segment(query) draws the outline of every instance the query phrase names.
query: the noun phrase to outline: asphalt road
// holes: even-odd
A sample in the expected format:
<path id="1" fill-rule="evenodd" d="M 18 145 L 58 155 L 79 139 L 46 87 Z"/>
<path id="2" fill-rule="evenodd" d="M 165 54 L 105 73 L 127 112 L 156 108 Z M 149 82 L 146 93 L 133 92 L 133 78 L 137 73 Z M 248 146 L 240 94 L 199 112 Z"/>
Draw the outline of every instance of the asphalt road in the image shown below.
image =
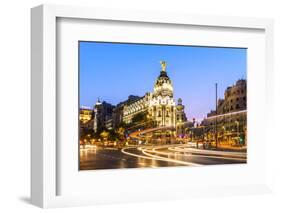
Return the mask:
<path id="1" fill-rule="evenodd" d="M 246 153 L 219 151 L 198 150 L 193 148 L 182 145 L 164 145 L 166 146 L 140 147 L 129 147 L 121 149 L 111 148 L 99 148 L 92 146 L 84 147 L 80 147 L 80 170 L 114 169 L 127 168 L 155 168 L 159 167 L 182 166 L 197 166 L 208 165 L 229 164 L 246 163 Z"/>

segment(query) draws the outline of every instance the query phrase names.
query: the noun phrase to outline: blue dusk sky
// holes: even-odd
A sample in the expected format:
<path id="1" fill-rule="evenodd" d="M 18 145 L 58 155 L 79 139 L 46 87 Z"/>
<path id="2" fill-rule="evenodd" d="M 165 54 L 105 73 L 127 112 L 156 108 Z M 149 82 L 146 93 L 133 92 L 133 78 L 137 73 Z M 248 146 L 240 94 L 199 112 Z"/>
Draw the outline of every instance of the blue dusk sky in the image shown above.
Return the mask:
<path id="1" fill-rule="evenodd" d="M 223 99 L 225 89 L 229 86 L 233 85 L 240 78 L 246 79 L 247 59 L 247 49 L 186 46 L 164 45 L 131 44 L 113 43 L 88 42 L 79 42 L 80 49 L 79 53 L 80 61 L 79 69 L 80 73 L 80 106 L 87 106 L 92 108 L 99 97 L 101 101 L 105 101 L 115 105 L 127 99 L 129 95 L 135 95 L 142 96 L 147 92 L 152 92 L 154 84 L 161 71 L 160 61 L 163 60 L 167 62 L 167 71 L 168 75 L 172 81 L 174 90 L 174 99 L 182 98 L 186 114 L 189 120 L 193 118 L 200 120 L 204 118 L 211 109 L 215 109 L 215 83 L 218 83 L 218 97 Z"/>

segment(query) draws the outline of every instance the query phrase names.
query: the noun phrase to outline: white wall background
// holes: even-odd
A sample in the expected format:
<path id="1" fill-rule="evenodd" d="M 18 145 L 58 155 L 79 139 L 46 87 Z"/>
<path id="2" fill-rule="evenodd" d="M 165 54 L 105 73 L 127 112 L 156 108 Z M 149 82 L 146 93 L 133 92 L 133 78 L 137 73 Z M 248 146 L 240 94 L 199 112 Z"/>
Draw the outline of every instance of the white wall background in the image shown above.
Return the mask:
<path id="1" fill-rule="evenodd" d="M 1 96 L 0 113 L 1 134 L 0 159 L 1 164 L 0 171 L 0 212 L 36 212 L 41 210 L 29 204 L 30 152 L 30 75 L 30 8 L 43 3 L 68 4 L 75 5 L 145 10 L 189 13 L 194 14 L 207 14 L 256 17 L 267 17 L 275 19 L 275 69 L 276 75 L 275 80 L 277 92 L 273 95 L 277 98 L 275 109 L 281 109 L 280 99 L 281 77 L 280 73 L 281 67 L 281 7 L 278 0 L 204 0 L 172 0 L 168 1 L 162 0 L 141 0 L 137 1 L 129 0 L 82 0 L 78 1 L 70 0 L 43 1 L 35 0 L 11 0 L 1 1 L 0 8 L 0 71 L 1 75 L 0 82 L 0 92 Z M 276 115 L 272 127 L 276 129 L 276 136 L 272 142 L 272 167 L 275 171 L 275 194 L 268 195 L 216 198 L 207 198 L 165 202 L 111 205 L 107 206 L 84 207 L 67 209 L 68 213 L 80 211 L 87 212 L 161 212 L 229 212 L 280 212 L 281 188 L 281 170 L 280 161 L 281 141 L 278 137 L 281 126 L 280 121 L 281 113 L 276 110 Z M 53 209 L 46 211 L 59 212 L 64 209 Z"/>

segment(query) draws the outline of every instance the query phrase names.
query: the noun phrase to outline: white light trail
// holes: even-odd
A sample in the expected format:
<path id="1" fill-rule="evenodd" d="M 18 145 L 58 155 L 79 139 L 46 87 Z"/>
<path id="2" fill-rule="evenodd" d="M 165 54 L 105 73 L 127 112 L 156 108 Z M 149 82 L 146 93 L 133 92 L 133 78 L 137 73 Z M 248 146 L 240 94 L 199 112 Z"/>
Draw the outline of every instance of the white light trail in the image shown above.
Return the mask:
<path id="1" fill-rule="evenodd" d="M 126 151 L 126 149 L 128 149 L 133 148 L 131 147 L 129 148 L 123 148 L 121 151 L 125 154 L 130 155 L 136 157 L 152 160 L 156 160 L 174 163 L 191 166 L 201 166 L 202 164 L 193 163 L 191 162 L 173 159 L 172 160 L 169 156 L 171 155 L 184 156 L 186 157 L 188 153 L 191 157 L 200 158 L 210 158 L 219 159 L 232 160 L 245 162 L 247 160 L 246 157 L 246 153 L 228 152 L 219 151 L 205 150 L 199 150 L 187 147 L 185 146 L 187 145 L 173 145 L 175 146 L 168 145 L 162 146 L 142 147 L 132 147 L 134 148 L 142 152 L 143 155 L 140 155 L 136 154 Z M 170 152 L 162 151 L 158 151 L 158 149 L 164 149 L 162 148 L 166 148 L 171 151 Z M 200 155 L 192 155 L 192 153 L 198 154 L 202 154 Z M 163 156 L 158 156 L 161 155 Z"/>
<path id="2" fill-rule="evenodd" d="M 219 155 L 225 156 L 242 157 L 240 158 L 245 157 L 246 159 L 247 155 L 246 153 L 237 152 L 223 151 L 207 150 L 200 150 L 192 148 L 187 148 L 189 147 L 184 148 L 176 147 L 170 147 L 169 150 L 174 151 L 186 152 L 193 153 L 202 154 Z"/>
<path id="3" fill-rule="evenodd" d="M 201 166 L 201 164 L 198 164 L 184 161 L 176 160 L 164 157 L 162 157 L 155 155 L 147 153 L 150 151 L 148 150 L 143 150 L 142 153 L 148 156 L 152 157 L 156 157 L 158 161 L 159 160 L 161 160 L 159 159 L 166 161 L 174 163 L 175 163 L 191 166 Z M 150 150 L 152 151 L 151 152 L 156 153 L 158 152 L 154 151 Z"/>
<path id="4" fill-rule="evenodd" d="M 198 155 L 194 156 L 193 154 L 194 157 L 207 158 L 223 159 L 234 160 L 240 161 L 244 161 L 246 160 L 245 158 L 233 157 L 218 156 L 206 155 Z M 169 155 L 174 154 L 182 156 L 188 156 L 185 154 L 178 153 L 183 151 L 179 151 L 173 153 L 154 151 L 154 153 L 162 155 Z M 176 151 L 177 149 L 178 148 L 173 148 L 171 147 L 167 149 L 172 150 L 174 149 Z M 191 152 L 186 151 L 183 153 L 192 154 L 192 152 Z M 192 156 L 191 154 L 190 156 Z"/>
<path id="5" fill-rule="evenodd" d="M 128 152 L 129 151 L 124 151 L 127 149 L 133 148 L 131 147 L 129 148 L 123 148 L 121 151 L 122 153 L 132 156 L 146 159 L 155 160 L 163 161 L 168 162 L 176 163 L 184 165 L 193 166 L 202 166 L 199 164 L 197 164 L 183 161 L 175 160 L 168 158 L 162 157 L 155 155 L 150 154 L 146 152 L 148 150 L 140 148 L 142 149 L 142 153 L 147 156 L 145 156 L 136 154 Z"/>

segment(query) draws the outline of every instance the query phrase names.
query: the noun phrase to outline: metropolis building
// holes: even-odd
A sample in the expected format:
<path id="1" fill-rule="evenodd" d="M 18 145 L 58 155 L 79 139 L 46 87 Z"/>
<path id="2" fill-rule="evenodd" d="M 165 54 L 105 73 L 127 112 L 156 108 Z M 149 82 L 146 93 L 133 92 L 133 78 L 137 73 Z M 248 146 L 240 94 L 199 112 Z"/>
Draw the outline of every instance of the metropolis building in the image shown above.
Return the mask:
<path id="1" fill-rule="evenodd" d="M 176 104 L 173 97 L 173 89 L 172 82 L 167 74 L 166 67 L 166 62 L 161 62 L 162 68 L 160 74 L 157 79 L 154 85 L 153 93 L 146 93 L 143 97 L 138 99 L 131 103 L 126 104 L 124 107 L 124 115 L 123 119 L 125 123 L 130 123 L 134 115 L 138 113 L 143 111 L 147 111 L 148 117 L 152 119 L 155 123 L 157 127 L 169 126 L 170 127 L 176 127 Z"/>

